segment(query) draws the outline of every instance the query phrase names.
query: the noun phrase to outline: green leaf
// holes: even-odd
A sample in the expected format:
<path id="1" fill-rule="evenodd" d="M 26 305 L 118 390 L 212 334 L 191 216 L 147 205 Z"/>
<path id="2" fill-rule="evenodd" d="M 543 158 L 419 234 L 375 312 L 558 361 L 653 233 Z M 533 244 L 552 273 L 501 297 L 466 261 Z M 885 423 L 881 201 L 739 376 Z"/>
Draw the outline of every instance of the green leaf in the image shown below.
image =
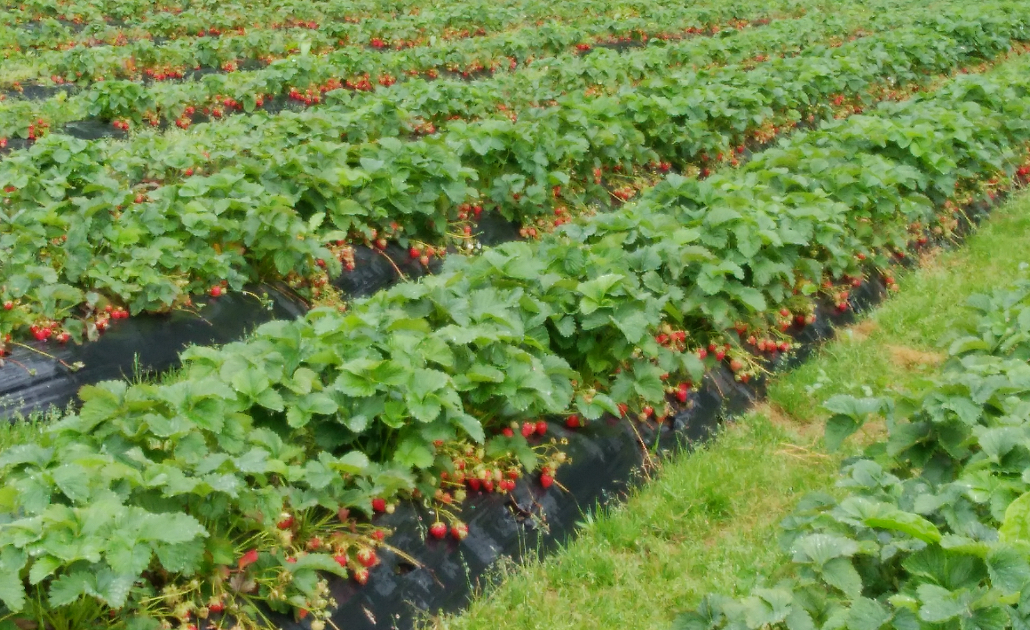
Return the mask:
<path id="1" fill-rule="evenodd" d="M 999 530 L 999 538 L 1005 542 L 1014 542 L 1019 541 L 1030 542 L 1030 491 L 1018 497 L 1007 507 L 1002 524 Z"/>
<path id="2" fill-rule="evenodd" d="M 295 563 L 285 563 L 285 565 L 291 572 L 295 573 L 302 570 L 314 570 L 326 572 L 345 578 L 349 575 L 346 568 L 342 566 L 331 556 L 324 554 L 312 553 L 298 557 Z"/>
<path id="3" fill-rule="evenodd" d="M 407 438 L 398 445 L 392 460 L 401 465 L 411 468 L 429 468 L 434 462 L 434 455 L 423 441 L 416 438 Z"/>
<path id="4" fill-rule="evenodd" d="M 170 544 L 187 542 L 196 538 L 207 537 L 207 532 L 200 522 L 190 515 L 182 513 L 170 513 L 152 514 L 138 510 L 130 517 L 138 523 L 138 540 L 161 542 Z"/>
<path id="5" fill-rule="evenodd" d="M 1020 592 L 1030 584 L 1030 565 L 1025 554 L 1011 547 L 995 547 L 988 555 L 986 559 L 987 567 L 993 586 L 1006 594 L 1012 594 Z"/>
<path id="6" fill-rule="evenodd" d="M 856 432 L 860 428 L 861 423 L 852 417 L 838 414 L 830 417 L 826 422 L 825 433 L 825 444 L 828 451 L 832 453 L 837 451 L 845 440 Z"/>
<path id="7" fill-rule="evenodd" d="M 0 601 L 13 612 L 19 612 L 24 606 L 26 597 L 24 587 L 20 576 L 20 572 L 26 561 L 26 556 L 23 551 L 10 548 L 5 548 L 0 554 Z"/>
<path id="8" fill-rule="evenodd" d="M 49 592 L 49 602 L 51 607 L 57 608 L 69 605 L 83 595 L 96 595 L 96 579 L 94 575 L 85 571 L 78 570 L 71 573 L 60 576 L 52 582 Z"/>
<path id="9" fill-rule="evenodd" d="M 359 451 L 352 451 L 340 457 L 330 464 L 330 467 L 337 471 L 349 474 L 361 474 L 365 472 L 370 465 L 370 461 L 367 455 Z"/>
<path id="10" fill-rule="evenodd" d="M 866 526 L 902 532 L 928 543 L 935 543 L 941 541 L 941 535 L 936 526 L 921 516 L 895 508 L 886 504 L 881 504 L 877 506 L 875 515 L 867 516 L 863 521 Z"/>
<path id="11" fill-rule="evenodd" d="M 485 440 L 485 433 L 482 424 L 473 416 L 463 413 L 450 413 L 449 416 L 450 421 L 458 426 L 468 434 L 476 442 L 482 444 Z"/>
<path id="12" fill-rule="evenodd" d="M 839 557 L 828 561 L 820 571 L 823 578 L 828 584 L 837 588 L 851 598 L 856 598 L 861 595 L 863 584 L 860 576 L 849 558 Z"/>
<path id="13" fill-rule="evenodd" d="M 51 556 L 41 556 L 34 561 L 29 573 L 29 583 L 33 585 L 37 585 L 52 574 L 63 565 L 63 561 Z"/>
<path id="14" fill-rule="evenodd" d="M 960 597 L 960 593 L 956 593 L 935 584 L 922 584 L 917 587 L 917 593 L 921 603 L 918 613 L 920 619 L 930 623 L 942 623 L 963 614 L 967 611 L 967 607 Z"/>
<path id="15" fill-rule="evenodd" d="M 847 627 L 851 630 L 877 630 L 890 621 L 892 615 L 881 603 L 861 596 L 853 602 L 847 616 Z"/>

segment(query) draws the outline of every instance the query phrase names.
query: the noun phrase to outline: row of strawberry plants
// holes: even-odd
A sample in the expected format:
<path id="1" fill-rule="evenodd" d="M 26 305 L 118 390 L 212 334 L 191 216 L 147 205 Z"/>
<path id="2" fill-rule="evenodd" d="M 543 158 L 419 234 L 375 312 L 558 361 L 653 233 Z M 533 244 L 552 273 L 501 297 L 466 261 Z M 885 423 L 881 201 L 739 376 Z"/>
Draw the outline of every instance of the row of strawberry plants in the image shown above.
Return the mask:
<path id="1" fill-rule="evenodd" d="M 63 50 L 77 46 L 80 37 L 96 44 L 98 34 L 113 40 L 115 47 L 130 46 L 158 38 L 168 44 L 223 46 L 225 36 L 252 34 L 272 35 L 281 29 L 303 29 L 316 49 L 332 47 L 338 42 L 368 44 L 376 38 L 386 47 L 399 48 L 425 45 L 431 39 L 453 40 L 498 33 L 543 22 L 557 23 L 583 20 L 585 5 L 575 2 L 559 4 L 525 1 L 516 5 L 504 6 L 483 2 L 477 5 L 455 4 L 406 11 L 402 14 L 384 15 L 378 11 L 357 11 L 351 6 L 333 9 L 333 2 L 310 5 L 315 9 L 305 17 L 284 16 L 281 7 L 269 6 L 248 10 L 244 24 L 232 25 L 233 20 L 222 12 L 210 17 L 194 13 L 176 16 L 166 13 L 161 21 L 148 20 L 127 31 L 104 25 L 105 34 L 94 29 L 73 38 L 74 29 L 68 28 L 62 37 L 59 24 L 35 32 L 14 28 L 0 36 L 0 49 Z M 609 3 L 603 10 L 593 12 L 592 17 L 636 21 L 643 15 L 649 15 L 653 25 L 680 14 L 680 9 L 653 5 L 643 12 L 638 2 Z M 262 56 L 256 51 L 240 51 L 256 59 Z"/>
<path id="2" fill-rule="evenodd" d="M 763 29 L 748 29 L 726 37 L 694 39 L 622 52 L 600 48 L 585 56 L 573 51 L 512 66 L 508 57 L 503 57 L 506 72 L 468 83 L 448 78 L 433 80 L 407 80 L 397 68 L 406 64 L 410 50 L 400 54 L 353 55 L 345 62 L 354 65 L 347 71 L 305 55 L 273 65 L 267 72 L 211 76 L 199 82 L 145 86 L 123 81 L 109 81 L 74 96 L 60 95 L 40 102 L 15 100 L 0 104 L 0 137 L 28 137 L 34 140 L 63 124 L 92 116 L 132 127 L 149 122 L 191 128 L 194 120 L 202 116 L 212 121 L 228 120 L 233 113 L 276 107 L 275 94 L 288 94 L 296 105 L 316 106 L 325 101 L 357 107 L 337 92 L 358 93 L 369 91 L 401 102 L 413 115 L 432 116 L 438 126 L 442 118 L 464 112 L 460 105 L 474 106 L 473 115 L 492 113 L 496 104 L 516 105 L 511 101 L 546 102 L 563 90 L 642 79 L 652 73 L 687 63 L 700 66 L 798 50 L 810 43 L 845 34 L 871 16 L 867 11 L 851 11 L 842 18 L 824 16 L 778 21 Z M 410 84 L 415 92 L 428 92 L 430 97 L 445 91 L 461 100 L 453 105 L 436 95 L 435 109 L 421 114 L 424 103 L 409 101 L 427 96 L 408 96 L 406 87 L 389 88 L 395 83 Z M 878 20 L 885 26 L 901 22 L 891 10 L 889 19 Z M 887 7 L 897 8 L 898 2 L 884 2 Z M 444 63 L 438 58 L 429 65 Z M 341 80 L 338 76 L 361 78 Z"/>
<path id="3" fill-rule="evenodd" d="M 398 38 L 377 34 L 383 27 L 367 32 L 362 29 L 366 24 L 343 24 L 328 32 L 304 32 L 294 40 L 285 33 L 273 30 L 260 30 L 224 36 L 173 41 L 158 45 L 148 40 L 117 47 L 76 47 L 68 50 L 8 55 L 9 64 L 25 56 L 38 71 L 37 77 L 86 85 L 106 79 L 178 78 L 194 68 L 211 67 L 232 70 L 240 63 L 250 60 L 275 61 L 306 48 L 326 59 L 340 77 L 358 74 L 354 69 L 373 66 L 377 53 Z M 748 6 L 740 0 L 722 0 L 712 6 L 658 6 L 649 11 L 646 17 L 612 17 L 603 14 L 570 21 L 547 21 L 541 26 L 529 25 L 459 42 L 441 41 L 427 37 L 397 48 L 412 49 L 409 54 L 392 56 L 409 60 L 393 71 L 414 72 L 443 71 L 448 65 L 465 67 L 478 60 L 485 69 L 498 59 L 519 58 L 527 50 L 536 55 L 612 38 L 679 37 L 732 24 L 741 17 L 761 18 L 778 13 L 777 6 Z M 363 52 L 362 64 L 351 67 L 346 57 Z"/>
<path id="4" fill-rule="evenodd" d="M 666 79 L 613 98 L 564 98 L 565 106 L 528 112 L 516 122 L 491 120 L 468 124 L 455 122 L 444 136 L 405 143 L 394 140 L 350 146 L 311 141 L 293 150 L 230 155 L 237 163 L 212 175 L 154 189 L 144 196 L 116 185 L 115 192 L 103 191 L 103 177 L 87 152 L 76 156 L 61 144 L 43 143 L 32 150 L 35 167 L 49 151 L 63 176 L 49 175 L 34 186 L 24 177 L 3 180 L 21 187 L 6 194 L 14 221 L 5 244 L 11 253 L 5 265 L 5 310 L 0 312 L 0 325 L 54 329 L 52 324 L 40 325 L 41 310 L 49 321 L 71 315 L 89 288 L 123 297 L 133 311 L 171 305 L 223 279 L 236 288 L 254 277 L 298 273 L 321 277 L 320 260 L 332 271 L 338 271 L 344 254 L 328 250 L 324 244 L 356 236 L 383 245 L 386 238 L 430 240 L 445 233 L 453 220 L 466 225 L 472 211 L 459 204 L 492 201 L 502 213 L 526 223 L 553 210 L 539 207 L 551 196 L 572 195 L 551 187 L 570 185 L 572 190 L 599 190 L 596 168 L 643 165 L 660 157 L 650 147 L 668 151 L 669 159 L 688 160 L 708 151 L 730 150 L 760 117 L 764 122 L 810 104 L 813 119 L 835 113 L 824 100 L 853 86 L 874 86 L 887 75 L 906 82 L 922 81 L 924 72 L 945 70 L 1006 47 L 1002 33 L 984 38 L 984 25 L 997 23 L 993 16 L 982 14 L 967 21 L 939 21 L 937 30 L 921 28 L 854 42 L 836 49 L 771 62 L 751 71 L 729 68 L 712 76 L 710 83 L 693 84 L 692 74 L 672 86 Z M 70 197 L 59 205 L 39 203 L 55 188 L 63 198 L 66 188 L 86 190 L 85 181 L 101 194 Z M 89 321 L 68 317 L 64 329 L 79 338 Z M 716 108 L 730 100 L 747 105 L 715 117 Z M 329 156 L 338 163 L 359 162 L 325 171 L 324 163 Z M 695 136 L 671 135 L 669 127 L 688 127 Z M 66 203 L 81 210 L 72 216 L 59 208 Z M 682 107 L 678 117 L 669 117 L 670 104 Z M 509 147 L 525 147 L 525 154 L 512 156 Z M 109 249 L 105 243 L 129 242 L 127 247 Z M 108 208 L 122 204 L 126 209 L 110 215 Z M 0 178 L 10 164 L 20 164 L 9 159 L 0 168 Z M 475 173 L 479 180 L 474 187 L 465 180 Z M 411 189 L 420 189 L 421 199 L 408 196 Z M 814 72 L 825 75 L 818 83 L 810 81 Z M 392 221 L 404 232 L 389 233 Z M 638 118 L 628 125 L 629 111 Z"/>
<path id="5" fill-rule="evenodd" d="M 124 6 L 107 8 L 96 3 L 82 2 L 65 2 L 31 6 L 22 4 L 20 9 L 9 6 L 0 16 L 13 25 L 28 25 L 50 20 L 74 33 L 84 26 L 135 28 L 155 37 L 173 38 L 205 35 L 212 29 L 223 32 L 244 28 L 276 28 L 286 24 L 320 25 L 341 22 L 374 22 L 388 36 L 394 28 L 400 36 L 418 36 L 429 29 L 441 36 L 457 31 L 501 30 L 515 23 L 581 17 L 584 10 L 591 8 L 594 14 L 607 11 L 618 17 L 633 17 L 645 14 L 654 6 L 642 2 L 624 0 L 601 7 L 568 1 L 559 5 L 524 0 L 511 6 L 485 2 L 444 3 L 428 6 L 411 3 L 356 2 L 352 0 L 329 0 L 317 3 L 291 2 L 242 2 L 229 6 L 205 6 L 194 3 L 179 8 L 140 2 L 133 10 Z"/>
<path id="6" fill-rule="evenodd" d="M 257 599 L 281 610 L 304 610 L 321 623 L 332 601 L 318 570 L 364 579 L 380 535 L 373 525 L 356 525 L 351 509 L 369 514 L 388 508 L 395 491 L 414 489 L 447 503 L 440 489 L 491 483 L 504 467 L 533 466 L 540 460 L 525 438 L 539 429 L 514 433 L 510 424 L 571 413 L 568 424 L 628 410 L 665 418 L 665 406 L 680 396 L 675 379 L 698 381 L 705 366 L 743 355 L 705 356 L 703 342 L 740 340 L 783 317 L 780 308 L 800 315 L 811 308 L 817 287 L 869 272 L 928 228 L 950 229 L 952 201 L 963 203 L 986 186 L 999 186 L 1027 154 L 1030 83 L 1027 61 L 1019 60 L 985 77 L 961 77 L 932 94 L 797 135 L 738 170 L 699 182 L 674 176 L 635 205 L 585 221 L 536 243 L 511 243 L 471 259 L 453 259 L 444 272 L 358 302 L 346 313 L 320 308 L 299 321 L 267 323 L 249 339 L 220 349 L 196 348 L 186 353 L 183 373 L 163 384 L 108 383 L 83 389 L 84 408 L 52 426 L 37 442 L 0 453 L 4 484 L 0 500 L 10 517 L 0 528 L 0 597 L 12 617 L 26 613 L 44 621 L 77 616 L 120 627 L 148 628 L 220 614 L 258 615 Z M 548 454 L 542 483 L 562 458 Z M 460 446 L 469 437 L 485 445 Z"/>
<path id="7" fill-rule="evenodd" d="M 644 40 L 673 33 L 676 39 L 695 34 L 708 33 L 728 23 L 716 17 L 700 26 L 689 26 L 698 18 L 671 19 L 659 27 L 619 22 L 621 30 L 613 37 L 601 21 L 527 28 L 509 33 L 451 44 L 446 42 L 399 51 L 379 52 L 374 48 L 328 51 L 309 41 L 289 41 L 280 34 L 238 38 L 255 43 L 254 49 L 269 65 L 253 71 L 237 71 L 237 51 L 228 46 L 207 60 L 226 71 L 207 74 L 195 80 L 164 82 L 201 67 L 198 61 L 168 63 L 167 48 L 150 47 L 150 53 L 109 50 L 100 51 L 72 50 L 58 64 L 30 66 L 58 83 L 80 80 L 91 83 L 99 76 L 107 78 L 69 95 L 64 89 L 43 102 L 10 97 L 0 107 L 0 138 L 42 136 L 41 126 L 52 127 L 90 116 L 106 120 L 155 125 L 188 122 L 194 112 L 216 112 L 250 111 L 277 96 L 289 94 L 295 88 L 316 100 L 328 89 L 370 90 L 412 77 L 434 78 L 448 74 L 468 78 L 512 69 L 538 56 L 587 49 L 612 37 Z M 144 74 L 159 81 L 147 85 L 136 80 Z M 743 28 L 748 22 L 734 19 L 733 26 Z M 12 80 L 23 81 L 25 72 L 13 75 Z M 190 52 L 207 56 L 210 51 L 197 49 Z M 108 74 L 114 68 L 116 81 Z"/>
<path id="8" fill-rule="evenodd" d="M 965 628 L 982 630 L 1025 626 L 1030 620 L 1030 462 L 1030 366 L 1030 288 L 1025 283 L 1016 289 L 973 297 L 970 321 L 957 323 L 944 372 L 914 392 L 881 398 L 832 397 L 824 406 L 832 414 L 826 428 L 826 443 L 834 449 L 874 414 L 887 418 L 887 438 L 868 446 L 862 456 L 849 460 L 841 471 L 836 496 L 823 493 L 806 497 L 782 525 L 781 546 L 787 556 L 778 571 L 742 598 L 708 594 L 696 611 L 682 615 L 674 626 L 680 630 L 784 628 L 790 630 L 806 628 Z"/>

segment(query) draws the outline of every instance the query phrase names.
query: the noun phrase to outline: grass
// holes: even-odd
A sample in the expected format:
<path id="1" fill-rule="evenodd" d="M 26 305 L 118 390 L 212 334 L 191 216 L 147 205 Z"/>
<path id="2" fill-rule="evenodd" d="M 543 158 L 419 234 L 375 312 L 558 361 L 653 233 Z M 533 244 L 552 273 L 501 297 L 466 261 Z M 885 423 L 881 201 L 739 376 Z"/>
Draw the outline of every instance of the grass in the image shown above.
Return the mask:
<path id="1" fill-rule="evenodd" d="M 839 464 L 848 452 L 828 456 L 822 449 L 822 402 L 836 393 L 874 394 L 915 386 L 921 378 L 934 373 L 942 356 L 938 343 L 953 321 L 965 316 L 964 304 L 970 295 L 1006 286 L 1025 276 L 1030 258 L 1030 196 L 1022 194 L 997 209 L 989 221 L 959 249 L 926 255 L 919 270 L 899 275 L 900 292 L 856 325 L 845 330 L 801 367 L 777 378 L 770 388 L 768 403 L 728 426 L 706 449 L 665 461 L 658 476 L 640 488 L 622 505 L 588 517 L 577 539 L 553 556 L 518 567 L 501 567 L 498 585 L 477 599 L 466 614 L 425 620 L 424 627 L 451 630 L 501 629 L 660 628 L 668 625 L 678 612 L 694 607 L 705 593 L 741 594 L 777 567 L 782 557 L 777 544 L 778 523 L 805 493 L 832 490 Z M 877 429 L 872 425 L 858 441 L 873 439 Z"/>

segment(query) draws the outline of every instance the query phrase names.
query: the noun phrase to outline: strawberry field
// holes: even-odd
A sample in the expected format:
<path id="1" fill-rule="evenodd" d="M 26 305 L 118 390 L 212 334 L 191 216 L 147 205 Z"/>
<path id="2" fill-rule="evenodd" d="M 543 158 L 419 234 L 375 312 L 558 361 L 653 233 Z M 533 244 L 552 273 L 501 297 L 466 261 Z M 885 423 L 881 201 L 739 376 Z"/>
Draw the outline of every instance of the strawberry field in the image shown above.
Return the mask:
<path id="1" fill-rule="evenodd" d="M 437 4 L 362 1 L 99 2 L 40 0 L 0 6 L 0 384 L 62 380 L 82 386 L 71 408 L 50 413 L 37 432 L 0 452 L 0 628 L 227 628 L 361 626 L 336 614 L 342 605 L 420 561 L 401 543 L 407 530 L 434 553 L 470 553 L 470 507 L 483 497 L 562 501 L 574 441 L 618 425 L 648 441 L 685 422 L 706 397 L 732 386 L 748 392 L 815 338 L 812 330 L 848 313 L 857 292 L 894 291 L 893 270 L 968 229 L 994 199 L 1026 184 L 1030 163 L 1030 1 L 886 0 L 830 6 L 813 0 L 684 4 L 632 0 Z M 159 341 L 141 333 L 172 320 L 221 328 L 218 309 L 239 298 L 252 309 L 217 344 L 169 340 L 177 370 L 111 381 L 90 359 L 118 337 L 121 376 L 132 377 L 133 357 Z M 740 608 L 725 602 L 705 611 L 708 626 L 733 625 Z"/>

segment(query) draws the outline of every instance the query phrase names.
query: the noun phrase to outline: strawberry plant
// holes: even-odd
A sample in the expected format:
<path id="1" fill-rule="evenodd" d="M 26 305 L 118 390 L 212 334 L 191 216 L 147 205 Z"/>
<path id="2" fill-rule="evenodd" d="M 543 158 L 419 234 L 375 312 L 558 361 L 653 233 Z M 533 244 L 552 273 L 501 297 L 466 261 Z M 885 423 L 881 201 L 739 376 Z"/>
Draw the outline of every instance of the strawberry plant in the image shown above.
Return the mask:
<path id="1" fill-rule="evenodd" d="M 839 476 L 840 499 L 824 495 L 808 497 L 783 523 L 782 547 L 790 556 L 778 579 L 738 600 L 710 594 L 696 611 L 680 616 L 676 628 L 790 628 L 835 625 L 851 627 L 939 627 L 992 628 L 1021 623 L 1027 618 L 1030 574 L 1026 532 L 1030 489 L 1024 476 L 1028 451 L 1025 407 L 1030 401 L 1026 318 L 1030 288 L 1024 286 L 990 296 L 975 296 L 971 301 L 977 312 L 968 331 L 957 327 L 943 374 L 915 393 L 889 398 L 833 397 L 824 404 L 831 414 L 826 431 L 827 445 L 835 449 L 873 413 L 887 419 L 888 437 L 866 448 L 865 456 L 849 460 Z"/>

